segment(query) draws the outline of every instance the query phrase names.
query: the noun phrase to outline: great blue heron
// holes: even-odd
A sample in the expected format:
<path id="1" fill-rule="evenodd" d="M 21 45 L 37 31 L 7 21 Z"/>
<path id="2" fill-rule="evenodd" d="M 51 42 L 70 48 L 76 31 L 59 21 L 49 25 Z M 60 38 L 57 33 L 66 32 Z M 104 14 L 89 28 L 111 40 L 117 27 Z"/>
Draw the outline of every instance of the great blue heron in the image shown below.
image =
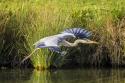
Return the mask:
<path id="1" fill-rule="evenodd" d="M 35 50 L 28 56 L 24 58 L 21 62 L 21 63 L 28 59 L 35 51 L 41 48 L 46 48 L 51 49 L 49 50 L 62 54 L 60 55 L 65 55 L 66 53 L 65 51 L 61 51 L 60 47 L 63 46 L 68 47 L 72 47 L 76 46 L 80 43 L 87 44 L 93 44 L 93 43 L 97 44 L 97 42 L 89 40 L 88 38 L 92 35 L 91 32 L 88 31 L 84 29 L 80 28 L 74 28 L 70 29 L 67 29 L 59 34 L 51 36 L 46 37 L 41 39 L 32 45 L 35 45 Z M 73 38 L 77 38 L 75 42 L 73 43 L 69 43 L 71 42 L 66 41 L 66 39 L 70 39 Z"/>

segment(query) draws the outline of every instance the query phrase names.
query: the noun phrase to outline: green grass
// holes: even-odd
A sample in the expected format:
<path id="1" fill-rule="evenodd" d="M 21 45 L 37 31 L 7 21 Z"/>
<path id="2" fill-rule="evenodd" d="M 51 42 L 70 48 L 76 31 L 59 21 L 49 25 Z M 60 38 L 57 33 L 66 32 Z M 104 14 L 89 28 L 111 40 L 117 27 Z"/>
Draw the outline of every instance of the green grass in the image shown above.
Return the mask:
<path id="1" fill-rule="evenodd" d="M 66 28 L 75 27 L 85 27 L 89 30 L 93 32 L 93 36 L 92 39 L 95 40 L 99 41 L 100 44 L 97 46 L 86 46 L 87 50 L 82 48 L 80 49 L 85 51 L 85 53 L 82 51 L 76 50 L 79 54 L 78 56 L 76 55 L 77 56 L 75 61 L 83 66 L 83 64 L 81 63 L 96 65 L 104 65 L 106 61 L 110 58 L 109 63 L 114 64 L 124 64 L 124 48 L 124 35 L 121 34 L 125 32 L 123 30 L 125 26 L 118 26 L 120 25 L 124 25 L 121 20 L 122 20 L 125 14 L 125 1 L 121 0 L 117 1 L 113 0 L 97 0 L 93 1 L 89 0 L 72 0 L 74 1 L 60 0 L 61 1 L 55 0 L 52 1 L 48 0 L 15 0 L 10 0 L 6 1 L 2 0 L 3 1 L 0 1 L 0 35 L 1 39 L 0 40 L 1 44 L 0 47 L 0 53 L 1 64 L 5 64 L 9 62 L 9 63 L 13 63 L 14 65 L 18 65 L 18 64 L 22 59 L 23 58 L 31 53 L 34 49 L 33 43 L 46 36 L 57 34 L 61 31 L 62 31 Z M 56 55 L 51 53 L 46 49 L 41 49 L 31 57 L 31 60 L 34 67 L 39 69 L 43 68 L 47 68 L 54 64 L 55 59 L 54 58 L 58 56 Z M 83 62 L 78 58 L 83 57 Z M 51 56 L 50 61 L 47 61 L 49 56 L 50 58 Z M 85 59 L 84 60 L 84 56 L 89 56 Z M 71 50 L 75 50 L 76 48 L 75 49 L 71 49 Z M 71 55 L 69 56 L 72 56 L 72 52 Z"/>

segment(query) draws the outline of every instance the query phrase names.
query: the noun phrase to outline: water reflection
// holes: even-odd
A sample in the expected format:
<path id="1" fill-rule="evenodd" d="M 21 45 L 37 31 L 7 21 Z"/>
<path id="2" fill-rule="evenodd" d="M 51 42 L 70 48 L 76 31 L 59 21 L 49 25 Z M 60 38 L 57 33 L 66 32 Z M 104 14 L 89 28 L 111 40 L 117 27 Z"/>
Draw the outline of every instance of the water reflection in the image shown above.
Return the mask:
<path id="1" fill-rule="evenodd" d="M 5 70 L 0 70 L 0 83 L 27 83 L 27 79 L 28 81 L 30 79 L 30 75 L 31 77 L 33 72 L 31 71 L 33 70 L 28 70 L 24 69 L 26 70 L 21 70 L 15 69 L 9 70 L 3 69 Z"/>
<path id="2" fill-rule="evenodd" d="M 22 70 L 24 71 L 20 70 L 0 70 L 0 83 L 125 83 L 125 70 L 123 69 L 111 69 L 113 70 L 107 69 L 76 69 L 72 70 L 63 70 L 49 71 L 45 71 L 29 70 Z"/>

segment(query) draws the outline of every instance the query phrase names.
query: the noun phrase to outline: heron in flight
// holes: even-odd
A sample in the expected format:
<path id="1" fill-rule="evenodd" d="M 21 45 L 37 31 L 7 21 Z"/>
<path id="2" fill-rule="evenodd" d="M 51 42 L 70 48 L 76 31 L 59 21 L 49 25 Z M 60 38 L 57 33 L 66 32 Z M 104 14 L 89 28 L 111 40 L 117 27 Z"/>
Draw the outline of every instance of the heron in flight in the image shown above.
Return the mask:
<path id="1" fill-rule="evenodd" d="M 63 56 L 64 55 L 67 53 L 65 51 L 61 51 L 61 46 L 69 47 L 73 47 L 78 46 L 79 43 L 88 44 L 97 44 L 97 42 L 95 41 L 89 40 L 89 38 L 92 34 L 92 33 L 84 29 L 80 28 L 70 28 L 72 29 L 67 29 L 60 33 L 56 35 L 45 37 L 41 39 L 32 45 L 35 45 L 35 50 L 28 56 L 24 58 L 21 62 L 22 63 L 26 60 L 37 50 L 41 48 L 47 48 L 52 51 L 58 53 Z M 76 38 L 75 42 L 73 43 L 68 42 L 66 39 L 73 39 L 71 38 Z"/>

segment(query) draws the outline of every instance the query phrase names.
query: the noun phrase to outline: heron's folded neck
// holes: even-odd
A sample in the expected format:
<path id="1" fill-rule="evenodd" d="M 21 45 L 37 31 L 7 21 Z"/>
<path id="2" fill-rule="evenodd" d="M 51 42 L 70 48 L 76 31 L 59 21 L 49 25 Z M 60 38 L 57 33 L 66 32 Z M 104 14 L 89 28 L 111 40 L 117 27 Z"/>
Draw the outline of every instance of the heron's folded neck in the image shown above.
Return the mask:
<path id="1" fill-rule="evenodd" d="M 73 47 L 78 46 L 79 43 L 86 44 L 97 44 L 97 42 L 89 40 L 90 39 L 78 39 L 73 43 L 71 43 L 65 40 L 66 41 L 64 41 L 67 47 Z"/>
<path id="2" fill-rule="evenodd" d="M 77 40 L 73 43 L 71 43 L 65 40 L 64 43 L 65 41 L 65 46 L 70 47 L 74 47 L 78 45 L 79 42 L 80 44 L 80 40 Z"/>

